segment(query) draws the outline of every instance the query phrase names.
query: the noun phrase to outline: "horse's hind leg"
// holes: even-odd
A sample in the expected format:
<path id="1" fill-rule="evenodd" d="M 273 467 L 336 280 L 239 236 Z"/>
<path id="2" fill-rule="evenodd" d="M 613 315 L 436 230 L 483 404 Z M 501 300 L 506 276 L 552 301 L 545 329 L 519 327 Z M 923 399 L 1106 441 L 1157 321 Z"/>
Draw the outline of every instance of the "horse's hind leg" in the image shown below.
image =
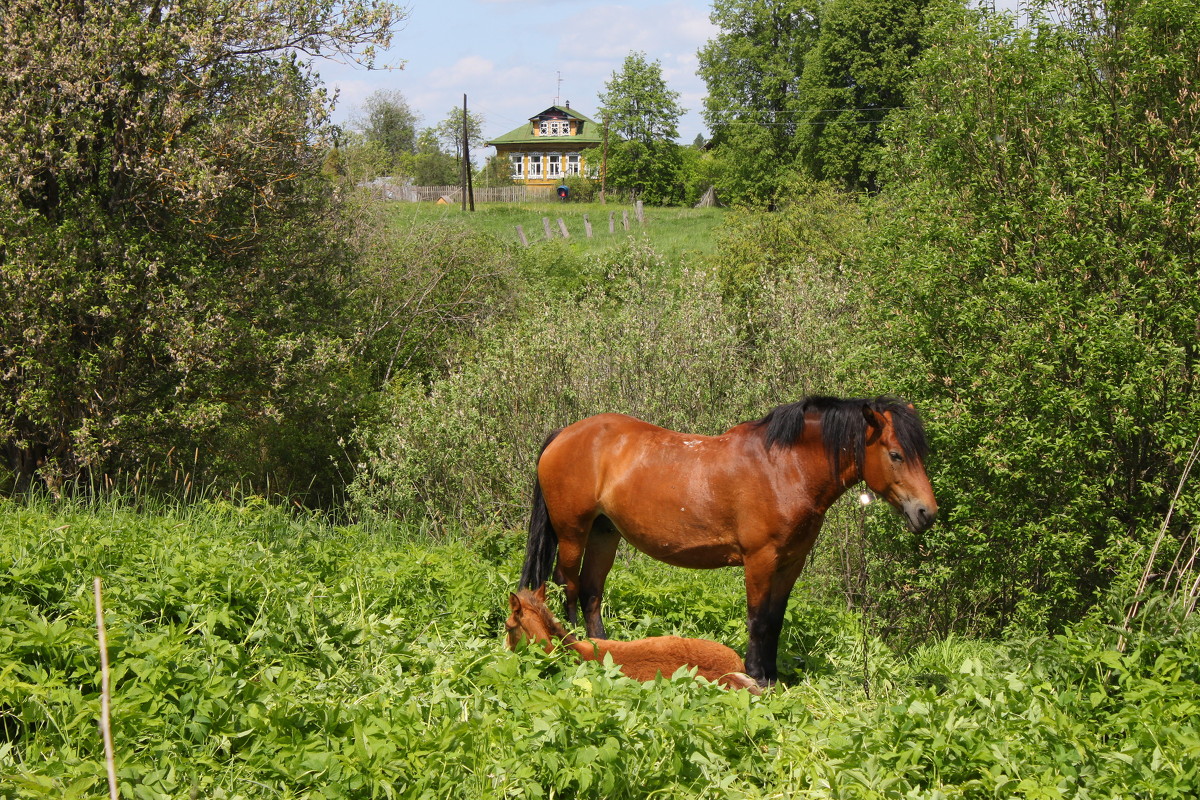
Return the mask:
<path id="1" fill-rule="evenodd" d="M 601 613 L 603 591 L 606 578 L 613 565 L 621 536 L 606 518 L 598 517 L 594 525 L 588 541 L 580 578 L 579 595 L 582 604 L 587 635 L 591 638 L 607 639 Z"/>
<path id="2" fill-rule="evenodd" d="M 565 616 L 572 625 L 578 625 L 578 607 L 580 594 L 581 570 L 584 560 L 584 554 L 589 546 L 589 532 L 591 520 L 585 522 L 556 526 L 558 533 L 558 559 L 554 577 L 560 580 L 564 591 Z"/>

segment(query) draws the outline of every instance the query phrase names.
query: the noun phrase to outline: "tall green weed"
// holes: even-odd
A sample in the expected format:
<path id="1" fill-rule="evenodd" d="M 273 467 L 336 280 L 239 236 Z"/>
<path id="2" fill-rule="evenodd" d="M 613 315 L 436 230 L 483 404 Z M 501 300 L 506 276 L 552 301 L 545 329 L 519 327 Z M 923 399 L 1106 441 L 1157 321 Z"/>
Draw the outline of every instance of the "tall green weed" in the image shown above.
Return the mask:
<path id="1" fill-rule="evenodd" d="M 427 388 L 394 382 L 380 420 L 358 432 L 364 456 L 350 493 L 361 508 L 411 521 L 429 519 L 473 525 L 496 520 L 515 525 L 525 516 L 536 454 L 549 431 L 598 412 L 625 412 L 669 428 L 713 435 L 809 393 L 830 391 L 837 354 L 816 331 L 825 323 L 835 325 L 841 298 L 835 286 L 793 271 L 763 290 L 756 316 L 771 319 L 764 335 L 751 345 L 726 310 L 710 274 L 687 270 L 674 282 L 662 281 L 667 266 L 646 242 L 632 238 L 621 248 L 593 258 L 587 270 L 598 277 L 577 295 L 554 293 L 515 316 L 481 332 L 476 346 L 462 353 L 444 379 Z"/>
<path id="2" fill-rule="evenodd" d="M 1039 797 L 1193 796 L 1200 773 L 1200 633 L 1194 623 L 1175 631 L 1135 630 L 1124 654 L 1114 650 L 1111 630 L 1088 622 L 1059 635 L 999 646 L 954 639 L 903 658 L 862 632 L 852 617 L 793 600 L 781 653 L 806 659 L 793 683 L 756 698 L 677 674 L 644 685 L 621 677 L 614 667 L 527 647 L 511 653 L 501 646 L 506 591 L 515 584 L 520 555 L 515 549 L 488 556 L 462 538 L 440 544 L 403 529 L 337 527 L 254 500 L 236 505 L 218 501 L 139 515 L 119 505 L 0 504 L 0 798 L 103 797 L 103 751 L 97 726 L 100 684 L 90 577 L 103 577 L 113 679 L 113 730 L 122 796 L 235 798 L 520 797 L 636 798 L 649 796 L 762 798 Z M 670 632 L 721 639 L 740 647 L 729 619 L 742 614 L 736 573 L 671 570 L 637 556 L 615 572 L 610 607 L 614 636 Z M 863 692 L 863 642 L 867 645 L 872 694 Z"/>

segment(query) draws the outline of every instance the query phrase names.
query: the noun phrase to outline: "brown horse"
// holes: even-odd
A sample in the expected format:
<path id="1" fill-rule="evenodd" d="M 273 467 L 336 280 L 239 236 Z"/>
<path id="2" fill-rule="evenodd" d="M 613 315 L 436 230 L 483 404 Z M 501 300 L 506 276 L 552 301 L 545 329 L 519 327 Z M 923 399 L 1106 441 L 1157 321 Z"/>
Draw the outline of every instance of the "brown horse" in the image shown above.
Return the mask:
<path id="1" fill-rule="evenodd" d="M 832 503 L 859 480 L 901 512 L 912 532 L 921 532 L 934 522 L 938 507 L 923 464 L 928 448 L 922 424 L 912 405 L 889 398 L 847 399 L 812 397 L 797 403 L 779 406 L 762 419 L 742 423 L 716 437 L 678 433 L 624 415 L 604 414 L 588 418 L 550 434 L 543 446 L 538 464 L 522 585 L 534 589 L 548 580 L 557 554 L 559 580 L 564 584 L 567 616 L 574 625 L 581 600 L 588 636 L 604 638 L 600 598 L 621 537 L 657 560 L 686 568 L 744 567 L 748 626 L 747 672 L 764 684 L 775 681 L 778 641 L 789 595 Z"/>
<path id="2" fill-rule="evenodd" d="M 520 641 L 530 640 L 542 643 L 548 653 L 554 648 L 553 640 L 558 639 L 585 660 L 601 660 L 609 654 L 625 676 L 642 681 L 654 680 L 659 673 L 670 678 L 680 667 L 695 667 L 699 676 L 730 688 L 744 688 L 755 694 L 761 693 L 757 682 L 744 673 L 744 664 L 736 652 L 721 644 L 708 640 L 669 636 L 651 637 L 633 641 L 616 641 L 601 639 L 580 641 L 557 620 L 545 605 L 545 584 L 534 591 L 523 589 L 509 597 L 511 613 L 505 624 L 508 648 L 514 649 Z"/>

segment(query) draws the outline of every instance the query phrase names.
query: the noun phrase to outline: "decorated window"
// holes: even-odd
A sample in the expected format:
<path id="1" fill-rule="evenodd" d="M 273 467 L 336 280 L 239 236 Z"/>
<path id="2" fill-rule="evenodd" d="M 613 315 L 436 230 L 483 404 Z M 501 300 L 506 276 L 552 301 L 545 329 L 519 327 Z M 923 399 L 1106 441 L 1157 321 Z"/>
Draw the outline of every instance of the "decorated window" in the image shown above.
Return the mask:
<path id="1" fill-rule="evenodd" d="M 529 178 L 542 178 L 542 154 L 531 154 L 529 158 Z"/>
<path id="2" fill-rule="evenodd" d="M 549 129 L 549 122 L 542 120 L 539 124 L 539 135 L 545 136 L 548 135 Z"/>
<path id="3" fill-rule="evenodd" d="M 512 177 L 515 179 L 520 179 L 524 177 L 523 160 L 523 155 L 515 153 L 510 155 L 510 159 L 512 172 Z"/>
<path id="4" fill-rule="evenodd" d="M 579 175 L 581 162 L 579 153 L 567 154 L 567 160 L 566 173 L 569 175 Z"/>
<path id="5" fill-rule="evenodd" d="M 562 175 L 561 155 L 557 154 L 548 155 L 549 165 L 548 177 L 557 177 Z"/>

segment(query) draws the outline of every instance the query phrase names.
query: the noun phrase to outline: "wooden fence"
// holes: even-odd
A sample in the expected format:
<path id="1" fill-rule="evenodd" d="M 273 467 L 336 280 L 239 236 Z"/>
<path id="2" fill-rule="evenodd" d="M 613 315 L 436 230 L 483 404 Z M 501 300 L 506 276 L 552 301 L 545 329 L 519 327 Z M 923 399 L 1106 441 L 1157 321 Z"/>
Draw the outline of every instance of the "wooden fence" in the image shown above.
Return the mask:
<path id="1" fill-rule="evenodd" d="M 436 202 L 443 199 L 448 203 L 462 204 L 461 187 L 456 185 L 446 186 L 416 186 L 393 183 L 381 178 L 366 185 L 383 199 L 416 202 Z M 511 203 L 542 202 L 555 199 L 554 187 L 544 186 L 534 187 L 519 185 L 497 187 L 474 187 L 473 194 L 476 203 L 499 202 Z"/>
<path id="2" fill-rule="evenodd" d="M 556 239 L 555 229 L 551 224 L 549 217 L 542 217 L 542 222 L 545 241 Z M 531 246 L 531 241 L 523 226 L 519 224 L 514 227 L 522 245 L 527 248 Z M 571 239 L 571 233 L 564 219 L 560 217 L 557 221 L 557 231 L 563 239 Z M 638 225 L 645 225 L 644 207 L 642 201 L 638 200 L 635 204 L 635 219 Z M 620 226 L 625 233 L 630 232 L 630 221 L 628 209 L 621 209 L 620 214 Z M 588 214 L 584 212 L 582 219 L 585 236 L 589 239 L 593 238 L 593 227 Z M 608 218 L 608 233 L 613 234 L 617 232 L 617 211 L 609 211 Z"/>

